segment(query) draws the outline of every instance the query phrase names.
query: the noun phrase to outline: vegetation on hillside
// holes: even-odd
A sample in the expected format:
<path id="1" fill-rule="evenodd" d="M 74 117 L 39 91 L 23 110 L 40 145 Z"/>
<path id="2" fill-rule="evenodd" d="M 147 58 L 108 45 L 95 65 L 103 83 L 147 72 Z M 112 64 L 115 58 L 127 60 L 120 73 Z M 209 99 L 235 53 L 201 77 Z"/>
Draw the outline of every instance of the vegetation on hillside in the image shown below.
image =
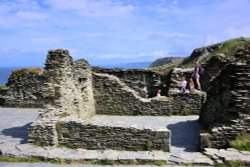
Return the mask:
<path id="1" fill-rule="evenodd" d="M 192 56 L 187 57 L 183 62 L 178 65 L 180 67 L 186 67 L 184 68 L 190 67 L 194 67 L 194 62 L 193 64 L 194 58 L 196 59 L 198 58 L 201 63 L 204 63 L 212 57 L 217 55 L 219 54 L 223 54 L 230 60 L 234 61 L 235 57 L 235 52 L 239 49 L 244 47 L 250 45 L 250 38 L 246 38 L 240 37 L 242 38 L 238 38 L 225 41 L 224 42 L 213 45 L 208 46 L 196 49 L 194 51 L 191 55 Z M 212 47 L 213 51 L 207 53 L 209 54 L 205 55 L 198 57 L 193 56 L 195 52 L 196 53 L 202 53 L 202 51 L 206 50 L 210 51 L 209 50 L 210 47 L 211 49 Z M 215 46 L 219 46 L 220 47 L 216 47 Z M 198 54 L 197 56 L 199 56 Z"/>
<path id="2" fill-rule="evenodd" d="M 151 67 L 148 69 L 155 71 L 155 72 L 160 74 L 163 75 L 167 75 L 169 72 L 170 71 L 174 68 L 178 66 L 183 60 L 182 59 L 174 62 L 170 62 L 172 63 L 166 64 L 161 66 Z"/>
<path id="3" fill-rule="evenodd" d="M 250 38 L 246 38 L 240 37 L 242 38 L 238 38 L 225 41 L 224 42 L 200 48 L 194 50 L 191 55 L 183 60 L 181 59 L 175 59 L 176 61 L 165 61 L 164 57 L 163 59 L 159 59 L 152 63 L 150 69 L 154 71 L 163 75 L 169 74 L 167 73 L 174 68 L 178 67 L 183 68 L 189 68 L 194 67 L 194 60 L 198 58 L 201 63 L 204 63 L 212 57 L 217 55 L 220 54 L 224 54 L 228 59 L 233 61 L 235 58 L 235 53 L 237 50 L 246 46 L 250 46 Z M 164 61 L 167 63 L 163 65 L 160 64 L 164 63 L 160 61 Z M 203 53 L 208 53 L 206 54 Z"/>

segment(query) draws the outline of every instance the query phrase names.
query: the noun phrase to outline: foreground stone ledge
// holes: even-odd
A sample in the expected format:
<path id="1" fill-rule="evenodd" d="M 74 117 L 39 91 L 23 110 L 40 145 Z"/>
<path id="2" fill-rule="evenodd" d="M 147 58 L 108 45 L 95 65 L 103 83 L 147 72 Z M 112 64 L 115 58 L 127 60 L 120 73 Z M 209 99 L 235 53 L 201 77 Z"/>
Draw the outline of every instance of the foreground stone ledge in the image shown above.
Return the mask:
<path id="1" fill-rule="evenodd" d="M 160 162 L 163 164 L 185 164 L 214 165 L 213 161 L 204 155 L 198 152 L 193 154 L 185 153 L 178 155 L 162 151 L 125 151 L 109 150 L 111 149 L 105 150 L 96 150 L 76 149 L 72 149 L 61 147 L 40 147 L 29 144 L 11 145 L 7 145 L 5 142 L 0 145 L 0 157 L 9 157 L 16 158 L 14 157 L 25 158 L 32 158 L 32 157 L 40 159 L 42 161 L 49 161 L 54 160 L 63 162 L 74 162 L 85 163 L 97 161 L 103 161 L 112 163 L 131 164 L 156 164 Z"/>

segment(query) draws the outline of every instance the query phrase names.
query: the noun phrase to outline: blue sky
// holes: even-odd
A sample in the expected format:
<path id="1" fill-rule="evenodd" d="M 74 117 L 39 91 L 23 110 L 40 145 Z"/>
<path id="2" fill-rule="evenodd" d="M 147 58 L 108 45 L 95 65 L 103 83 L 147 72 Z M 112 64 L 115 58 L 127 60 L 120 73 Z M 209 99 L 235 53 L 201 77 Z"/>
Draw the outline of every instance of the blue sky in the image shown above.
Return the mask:
<path id="1" fill-rule="evenodd" d="M 85 58 L 93 65 L 105 65 L 153 61 L 159 58 L 173 56 L 188 56 L 195 48 L 211 44 L 225 40 L 242 36 L 246 37 L 250 37 L 250 0 L 0 0 L 0 67 L 11 67 L 15 66 L 24 67 L 31 67 L 42 66 L 45 61 L 48 50 L 61 48 L 68 49 L 75 60 L 81 58 Z"/>

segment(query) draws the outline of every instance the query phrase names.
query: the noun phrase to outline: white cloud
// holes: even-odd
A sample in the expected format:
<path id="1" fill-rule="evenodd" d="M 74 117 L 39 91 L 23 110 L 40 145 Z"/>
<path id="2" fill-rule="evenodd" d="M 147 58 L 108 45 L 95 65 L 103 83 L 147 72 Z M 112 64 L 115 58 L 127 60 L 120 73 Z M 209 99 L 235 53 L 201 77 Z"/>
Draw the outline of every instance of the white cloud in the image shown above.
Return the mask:
<path id="1" fill-rule="evenodd" d="M 203 45 L 208 46 L 206 45 L 211 45 L 219 42 L 220 40 L 216 37 L 212 35 L 206 35 L 204 38 L 204 40 L 202 44 Z"/>
<path id="2" fill-rule="evenodd" d="M 121 3 L 116 3 L 110 0 L 100 0 L 102 1 L 96 0 L 75 0 L 71 1 L 67 0 L 46 0 L 46 3 L 52 7 L 52 8 L 56 8 L 58 9 L 76 11 L 85 16 L 92 17 L 104 17 L 108 16 L 117 17 L 127 17 L 134 9 L 135 8 L 131 5 L 124 5 Z"/>
<path id="3" fill-rule="evenodd" d="M 96 55 L 99 59 L 108 60 L 115 60 L 136 61 L 151 61 L 160 58 L 173 56 L 174 55 L 170 55 L 168 51 L 164 50 L 154 50 L 156 51 L 149 52 L 145 52 L 130 54 L 124 54 L 116 53 L 112 54 Z"/>
<path id="4" fill-rule="evenodd" d="M 250 37 L 250 26 L 248 25 L 241 27 L 235 27 L 231 26 L 227 28 L 225 32 L 226 36 L 230 37 L 228 38 L 243 37 L 241 36 L 246 37 Z"/>
<path id="5" fill-rule="evenodd" d="M 40 12 L 40 8 L 36 1 L 30 0 L 13 0 L 15 1 L 7 2 L 0 2 L 0 25 L 3 27 L 14 27 L 14 29 L 16 25 L 30 26 L 32 24 L 36 21 L 38 21 L 45 20 L 49 18 L 48 14 Z"/>

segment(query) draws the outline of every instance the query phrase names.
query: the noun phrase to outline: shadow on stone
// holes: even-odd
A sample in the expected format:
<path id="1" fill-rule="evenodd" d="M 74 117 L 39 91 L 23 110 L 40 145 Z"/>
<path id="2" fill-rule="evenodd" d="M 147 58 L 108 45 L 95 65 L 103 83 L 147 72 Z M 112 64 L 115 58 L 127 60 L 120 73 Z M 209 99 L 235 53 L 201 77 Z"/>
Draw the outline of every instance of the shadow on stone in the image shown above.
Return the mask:
<path id="1" fill-rule="evenodd" d="M 179 147 L 182 151 L 182 149 L 187 152 L 195 152 L 199 151 L 199 135 L 201 130 L 201 126 L 198 122 L 198 120 L 193 120 L 191 121 L 179 122 L 175 124 L 171 124 L 166 127 L 170 130 L 171 130 L 171 146 L 174 147 L 178 147 L 179 150 Z"/>
<path id="2" fill-rule="evenodd" d="M 32 123 L 29 123 L 25 125 L 20 127 L 15 127 L 7 129 L 2 130 L 2 132 L 1 133 L 6 136 L 11 136 L 13 138 L 19 138 L 21 139 L 20 144 L 24 144 L 28 142 L 28 129 L 31 124 Z"/>

